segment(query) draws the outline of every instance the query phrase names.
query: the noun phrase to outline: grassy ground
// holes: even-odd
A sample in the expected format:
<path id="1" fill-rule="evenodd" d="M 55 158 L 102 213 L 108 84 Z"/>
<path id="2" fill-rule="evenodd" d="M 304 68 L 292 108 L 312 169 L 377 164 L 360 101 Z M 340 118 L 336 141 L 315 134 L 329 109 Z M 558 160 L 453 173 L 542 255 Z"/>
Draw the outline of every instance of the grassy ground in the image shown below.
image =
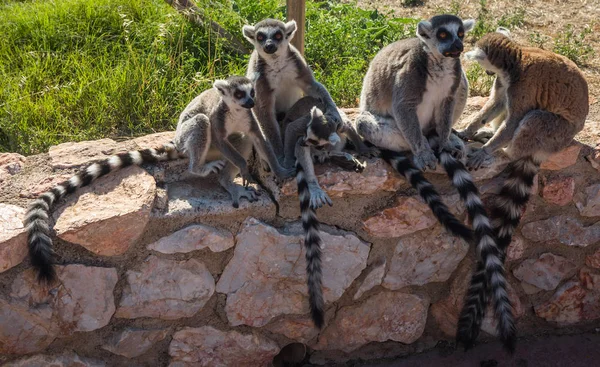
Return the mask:
<path id="1" fill-rule="evenodd" d="M 248 55 L 236 56 L 224 41 L 204 27 L 191 24 L 162 0 L 3 0 L 0 4 L 0 150 L 30 154 L 39 153 L 58 143 L 108 137 L 118 139 L 159 131 L 174 129 L 179 113 L 194 96 L 210 86 L 213 80 L 235 74 L 244 74 Z M 588 41 L 596 39 L 598 23 L 561 25 L 565 31 L 549 35 L 540 28 L 527 29 L 533 20 L 531 12 L 541 1 L 521 0 L 513 8 L 502 7 L 499 1 L 470 0 L 459 2 L 426 1 L 415 7 L 406 7 L 395 1 L 356 1 L 308 1 L 307 8 L 306 57 L 316 76 L 329 90 L 336 102 L 342 106 L 355 106 L 369 61 L 382 46 L 401 38 L 412 36 L 418 20 L 444 11 L 478 18 L 479 22 L 470 42 L 501 24 L 515 30 L 519 40 L 551 48 L 570 57 L 582 65 L 589 79 L 597 75 L 596 44 L 588 45 Z M 207 17 L 216 21 L 250 47 L 241 35 L 241 26 L 268 17 L 284 19 L 284 0 L 195 0 Z M 491 80 L 475 64 L 467 67 L 472 95 L 486 94 Z M 577 8 L 588 16 L 596 13 Z M 536 5 L 526 7 L 522 1 L 527 1 Z M 404 0 L 408 5 L 416 1 Z"/>

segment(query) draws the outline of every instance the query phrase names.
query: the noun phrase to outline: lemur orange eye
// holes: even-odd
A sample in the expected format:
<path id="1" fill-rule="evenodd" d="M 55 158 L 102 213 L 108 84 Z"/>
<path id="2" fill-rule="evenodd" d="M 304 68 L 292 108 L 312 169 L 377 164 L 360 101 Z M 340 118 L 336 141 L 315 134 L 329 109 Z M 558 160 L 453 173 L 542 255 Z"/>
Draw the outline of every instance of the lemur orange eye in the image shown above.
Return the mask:
<path id="1" fill-rule="evenodd" d="M 278 32 L 278 33 L 275 34 L 274 37 L 276 40 L 281 40 L 282 38 L 282 34 Z"/>
<path id="2" fill-rule="evenodd" d="M 460 31 L 462 32 L 458 32 L 458 37 L 463 38 L 464 36 L 464 32 Z"/>
<path id="3" fill-rule="evenodd" d="M 441 32 L 439 33 L 438 34 L 438 38 L 442 39 L 446 39 L 448 35 L 446 32 Z"/>
<path id="4" fill-rule="evenodd" d="M 263 41 L 265 38 L 266 37 L 262 34 L 258 34 L 257 36 L 257 40 L 259 41 Z"/>

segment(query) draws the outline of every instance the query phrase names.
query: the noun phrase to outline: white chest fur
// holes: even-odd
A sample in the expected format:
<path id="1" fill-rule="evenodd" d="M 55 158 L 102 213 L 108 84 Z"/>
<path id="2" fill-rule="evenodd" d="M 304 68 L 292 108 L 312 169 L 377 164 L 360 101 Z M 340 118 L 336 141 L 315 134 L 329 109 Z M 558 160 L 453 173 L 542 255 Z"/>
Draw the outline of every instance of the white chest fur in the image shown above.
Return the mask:
<path id="1" fill-rule="evenodd" d="M 275 108 L 276 112 L 284 112 L 288 110 L 302 97 L 303 93 L 302 89 L 299 87 L 297 79 L 298 75 L 296 65 L 287 58 L 279 58 L 269 65 L 269 70 L 267 72 L 267 79 L 271 88 L 274 90 L 275 98 Z"/>
<path id="2" fill-rule="evenodd" d="M 228 135 L 237 132 L 242 132 L 247 133 L 250 129 L 250 121 L 249 110 L 241 107 L 229 110 L 226 116 L 225 127 Z"/>
<path id="3" fill-rule="evenodd" d="M 423 95 L 422 101 L 417 107 L 417 115 L 422 130 L 427 128 L 436 122 L 441 116 L 442 111 L 440 110 L 443 100 L 450 96 L 452 86 L 455 82 L 455 72 L 453 59 L 448 59 L 448 61 L 444 60 L 441 63 L 429 65 L 430 74 L 427 78 L 425 88 Z"/>

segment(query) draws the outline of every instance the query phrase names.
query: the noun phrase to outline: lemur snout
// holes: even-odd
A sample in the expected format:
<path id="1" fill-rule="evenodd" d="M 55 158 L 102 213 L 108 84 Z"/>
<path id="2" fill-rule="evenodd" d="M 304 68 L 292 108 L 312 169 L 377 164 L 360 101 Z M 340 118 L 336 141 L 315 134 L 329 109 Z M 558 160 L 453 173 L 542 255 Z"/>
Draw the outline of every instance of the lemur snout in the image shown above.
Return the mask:
<path id="1" fill-rule="evenodd" d="M 255 103 L 253 99 L 249 98 L 243 105 L 242 103 L 242 107 L 247 108 L 249 109 L 254 107 L 255 105 Z"/>
<path id="2" fill-rule="evenodd" d="M 264 48 L 265 52 L 268 54 L 272 54 L 276 52 L 277 51 L 277 47 L 272 43 L 267 43 Z"/>

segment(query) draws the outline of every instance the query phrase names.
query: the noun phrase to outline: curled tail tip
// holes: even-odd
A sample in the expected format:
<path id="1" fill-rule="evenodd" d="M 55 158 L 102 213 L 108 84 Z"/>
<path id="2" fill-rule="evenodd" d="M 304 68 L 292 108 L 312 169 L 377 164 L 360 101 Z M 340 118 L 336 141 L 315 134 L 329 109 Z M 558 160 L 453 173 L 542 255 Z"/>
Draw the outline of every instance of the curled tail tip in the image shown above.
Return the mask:
<path id="1" fill-rule="evenodd" d="M 517 341 L 516 328 L 511 323 L 511 327 L 501 335 L 501 340 L 503 344 L 504 349 L 511 355 L 515 354 Z"/>
<path id="2" fill-rule="evenodd" d="M 45 264 L 36 268 L 37 273 L 37 280 L 39 284 L 44 285 L 50 285 L 54 283 L 57 279 L 56 270 L 52 264 Z"/>
<path id="3" fill-rule="evenodd" d="M 311 309 L 311 317 L 315 326 L 320 330 L 323 328 L 324 322 L 324 313 L 322 309 L 318 307 L 315 307 Z"/>

